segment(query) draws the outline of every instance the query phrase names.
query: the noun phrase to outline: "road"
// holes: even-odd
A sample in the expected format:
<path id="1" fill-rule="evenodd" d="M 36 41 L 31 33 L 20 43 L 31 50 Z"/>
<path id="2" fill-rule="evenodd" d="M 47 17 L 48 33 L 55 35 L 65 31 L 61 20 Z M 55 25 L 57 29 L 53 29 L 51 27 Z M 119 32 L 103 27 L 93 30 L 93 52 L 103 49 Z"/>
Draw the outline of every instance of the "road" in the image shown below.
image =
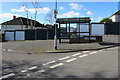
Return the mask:
<path id="1" fill-rule="evenodd" d="M 118 47 L 113 47 L 111 48 L 104 49 L 93 51 L 82 51 L 67 53 L 35 53 L 31 54 L 23 53 L 17 53 L 3 52 L 2 55 L 3 64 L 2 65 L 3 76 L 1 77 L 0 78 L 117 78 L 118 76 Z"/>

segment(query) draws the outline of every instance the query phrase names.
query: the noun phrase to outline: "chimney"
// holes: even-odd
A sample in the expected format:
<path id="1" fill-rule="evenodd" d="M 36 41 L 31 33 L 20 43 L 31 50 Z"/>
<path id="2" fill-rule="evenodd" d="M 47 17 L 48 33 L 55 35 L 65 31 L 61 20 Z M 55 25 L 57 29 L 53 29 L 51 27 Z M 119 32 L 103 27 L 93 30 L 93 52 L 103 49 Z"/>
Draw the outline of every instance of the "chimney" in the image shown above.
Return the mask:
<path id="1" fill-rule="evenodd" d="M 16 16 L 14 14 L 13 19 L 16 19 Z"/>

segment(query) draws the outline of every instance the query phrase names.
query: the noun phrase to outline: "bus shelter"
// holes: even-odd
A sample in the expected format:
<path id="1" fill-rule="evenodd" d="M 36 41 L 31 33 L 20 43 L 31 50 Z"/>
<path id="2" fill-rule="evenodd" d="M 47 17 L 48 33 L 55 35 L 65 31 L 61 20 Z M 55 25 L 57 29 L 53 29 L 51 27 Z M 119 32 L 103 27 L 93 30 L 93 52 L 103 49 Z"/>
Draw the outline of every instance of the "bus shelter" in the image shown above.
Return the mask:
<path id="1" fill-rule="evenodd" d="M 68 40 L 69 43 L 78 43 L 91 42 L 90 38 L 91 32 L 91 27 L 90 23 L 91 21 L 89 17 L 86 17 L 82 18 L 60 18 L 56 20 L 58 21 L 56 21 L 59 25 L 59 43 L 62 43 L 64 39 L 65 40 Z"/>

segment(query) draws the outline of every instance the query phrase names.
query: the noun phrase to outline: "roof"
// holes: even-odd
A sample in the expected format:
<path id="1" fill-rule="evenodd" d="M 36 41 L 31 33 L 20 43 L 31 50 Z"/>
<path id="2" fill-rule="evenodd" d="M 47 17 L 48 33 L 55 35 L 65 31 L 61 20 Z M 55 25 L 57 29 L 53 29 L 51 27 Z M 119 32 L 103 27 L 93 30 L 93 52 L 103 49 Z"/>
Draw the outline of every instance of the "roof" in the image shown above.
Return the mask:
<path id="1" fill-rule="evenodd" d="M 110 17 L 114 16 L 115 15 L 120 15 L 120 10 L 118 10 L 118 11 L 111 15 Z"/>
<path id="2" fill-rule="evenodd" d="M 12 20 L 2 23 L 1 25 L 32 25 L 30 24 L 34 25 L 35 21 L 36 20 L 29 19 L 23 17 L 20 17 L 16 18 Z M 43 27 L 44 25 L 40 23 L 37 21 L 36 21 L 36 25 L 34 26 L 39 27 Z"/>
<path id="3" fill-rule="evenodd" d="M 81 18 L 61 18 L 57 19 L 57 23 L 90 23 L 90 21 L 91 21 L 89 17 L 85 17 Z"/>

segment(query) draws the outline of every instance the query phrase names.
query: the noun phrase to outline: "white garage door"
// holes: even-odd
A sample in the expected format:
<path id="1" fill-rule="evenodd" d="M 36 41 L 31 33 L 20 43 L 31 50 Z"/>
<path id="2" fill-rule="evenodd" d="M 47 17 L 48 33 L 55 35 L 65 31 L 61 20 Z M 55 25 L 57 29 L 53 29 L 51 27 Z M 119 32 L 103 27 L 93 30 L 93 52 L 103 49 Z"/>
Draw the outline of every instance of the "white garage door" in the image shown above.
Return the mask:
<path id="1" fill-rule="evenodd" d="M 5 40 L 14 40 L 14 32 L 5 32 Z"/>
<path id="2" fill-rule="evenodd" d="M 16 36 L 15 34 L 15 40 L 25 40 L 25 32 L 23 31 L 17 31 L 15 32 Z"/>
<path id="3" fill-rule="evenodd" d="M 105 34 L 104 29 L 104 24 L 92 24 L 92 28 L 91 35 L 104 35 Z"/>

